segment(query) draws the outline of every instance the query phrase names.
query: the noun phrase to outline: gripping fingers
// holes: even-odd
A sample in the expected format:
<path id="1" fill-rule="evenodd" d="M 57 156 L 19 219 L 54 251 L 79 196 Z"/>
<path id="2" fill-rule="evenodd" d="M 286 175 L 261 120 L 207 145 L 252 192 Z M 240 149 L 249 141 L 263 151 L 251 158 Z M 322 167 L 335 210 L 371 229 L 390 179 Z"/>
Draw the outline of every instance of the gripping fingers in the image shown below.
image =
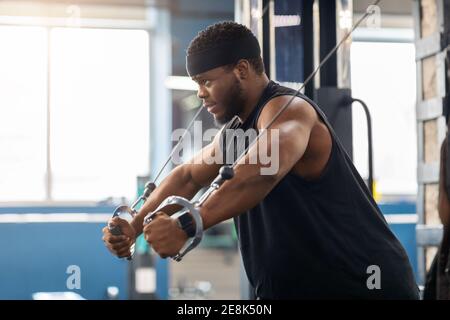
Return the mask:
<path id="1" fill-rule="evenodd" d="M 125 249 L 129 249 L 131 246 L 131 242 L 129 239 L 118 243 L 112 244 L 111 247 L 114 251 L 118 252 Z"/>
<path id="2" fill-rule="evenodd" d="M 111 244 L 119 244 L 125 241 L 128 241 L 129 239 L 129 237 L 125 236 L 115 236 L 111 235 L 111 236 L 105 238 L 106 241 Z"/>

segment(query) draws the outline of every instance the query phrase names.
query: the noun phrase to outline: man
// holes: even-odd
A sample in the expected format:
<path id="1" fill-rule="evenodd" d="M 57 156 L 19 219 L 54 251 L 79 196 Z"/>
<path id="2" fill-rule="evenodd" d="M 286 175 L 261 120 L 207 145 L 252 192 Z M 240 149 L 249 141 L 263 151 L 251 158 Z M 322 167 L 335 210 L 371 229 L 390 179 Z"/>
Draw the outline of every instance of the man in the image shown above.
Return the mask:
<path id="1" fill-rule="evenodd" d="M 277 173 L 267 175 L 261 174 L 264 165 L 260 161 L 252 164 L 248 159 L 257 151 L 257 143 L 235 168 L 235 175 L 212 194 L 200 209 L 205 230 L 227 219 L 234 218 L 245 268 L 250 282 L 255 289 L 255 296 L 261 299 L 344 298 L 416 299 L 418 294 L 407 255 L 389 228 L 368 190 L 320 109 L 304 95 L 270 81 L 265 74 L 257 40 L 248 28 L 233 22 L 224 22 L 210 26 L 193 39 L 187 51 L 187 67 L 189 75 L 198 83 L 198 96 L 218 124 L 226 124 L 220 134 L 191 161 L 175 168 L 154 192 L 130 225 L 118 218 L 110 222 L 120 225 L 125 235 L 114 238 L 105 227 L 104 240 L 108 248 L 119 257 L 126 257 L 137 235 L 144 231 L 146 240 L 161 257 L 175 256 L 186 241 L 189 228 L 181 229 L 178 223 L 169 217 L 170 212 L 162 212 L 143 229 L 142 223 L 144 216 L 156 208 L 168 195 L 179 195 L 190 199 L 203 187 L 209 185 L 216 176 L 221 165 L 212 161 L 220 151 L 226 159 L 227 145 L 225 129 L 260 130 L 268 125 L 280 109 L 293 98 L 292 102 L 270 127 L 269 136 L 277 134 L 277 144 L 268 138 L 267 148 L 271 152 L 279 151 Z"/>
<path id="2" fill-rule="evenodd" d="M 449 131 L 441 146 L 439 185 L 438 211 L 443 227 L 444 232 L 441 244 L 428 273 L 425 286 L 424 299 L 427 300 L 450 300 L 450 214 L 450 201 L 449 197 L 450 183 L 450 163 L 448 160 L 448 155 Z"/>
<path id="3" fill-rule="evenodd" d="M 450 140 L 449 136 L 450 134 L 448 128 L 450 124 L 449 120 L 450 100 L 448 100 L 445 110 L 445 114 L 447 126 L 447 131 L 446 136 L 441 146 L 440 157 L 439 191 L 438 198 L 438 211 L 440 219 L 443 225 L 443 237 L 438 251 L 435 256 L 430 269 L 427 274 L 424 295 L 424 300 L 450 300 L 450 195 L 450 161 L 448 157 L 448 153 Z M 450 66 L 450 58 L 450 54 L 446 55 L 446 65 Z M 449 66 L 448 73 L 450 77 L 450 67 Z"/>

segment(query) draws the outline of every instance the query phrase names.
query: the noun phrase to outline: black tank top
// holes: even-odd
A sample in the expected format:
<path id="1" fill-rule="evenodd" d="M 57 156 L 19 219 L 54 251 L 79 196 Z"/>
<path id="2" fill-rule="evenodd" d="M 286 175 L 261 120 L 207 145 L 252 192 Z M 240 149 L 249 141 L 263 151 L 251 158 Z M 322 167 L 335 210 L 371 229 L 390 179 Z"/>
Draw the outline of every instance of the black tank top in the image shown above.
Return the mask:
<path id="1" fill-rule="evenodd" d="M 225 125 L 225 129 L 257 129 L 257 120 L 262 110 L 269 100 L 279 96 L 295 95 L 307 101 L 316 111 L 329 130 L 332 138 L 332 150 L 327 164 L 319 179 L 307 180 L 294 173 L 288 173 L 258 205 L 234 219 L 245 269 L 250 283 L 254 288 L 256 296 L 262 299 L 319 299 L 337 298 L 418 299 L 418 292 L 411 266 L 405 251 L 392 232 L 366 186 L 323 113 L 315 103 L 305 96 L 271 81 L 265 90 L 250 116 L 242 123 L 236 118 Z M 381 289 L 369 289 L 368 284 L 374 285 L 374 271 L 369 266 L 379 267 Z M 224 160 L 226 158 L 226 146 L 229 141 L 223 133 Z"/>

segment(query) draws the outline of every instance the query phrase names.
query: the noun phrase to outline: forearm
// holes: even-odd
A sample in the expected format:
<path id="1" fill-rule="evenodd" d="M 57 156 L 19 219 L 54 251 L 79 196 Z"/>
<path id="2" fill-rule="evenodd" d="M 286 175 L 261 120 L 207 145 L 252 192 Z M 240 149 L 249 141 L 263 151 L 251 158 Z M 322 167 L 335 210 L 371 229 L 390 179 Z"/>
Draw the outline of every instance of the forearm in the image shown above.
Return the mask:
<path id="1" fill-rule="evenodd" d="M 152 193 L 133 220 L 131 224 L 136 232 L 136 236 L 141 235 L 143 228 L 143 220 L 148 213 L 154 211 L 162 201 L 163 201 L 168 197 L 174 195 L 181 196 L 190 199 L 200 190 L 201 186 L 195 183 L 190 174 L 189 165 L 185 164 L 179 166 L 172 171 Z M 170 214 L 170 211 L 165 213 Z"/>
<path id="2" fill-rule="evenodd" d="M 256 165 L 246 165 L 237 167 L 235 171 L 235 177 L 225 183 L 209 197 L 201 207 L 200 211 L 202 218 L 204 231 L 221 222 L 237 216 L 254 207 L 267 195 L 278 182 L 277 176 L 268 176 L 260 174 L 260 167 Z"/>

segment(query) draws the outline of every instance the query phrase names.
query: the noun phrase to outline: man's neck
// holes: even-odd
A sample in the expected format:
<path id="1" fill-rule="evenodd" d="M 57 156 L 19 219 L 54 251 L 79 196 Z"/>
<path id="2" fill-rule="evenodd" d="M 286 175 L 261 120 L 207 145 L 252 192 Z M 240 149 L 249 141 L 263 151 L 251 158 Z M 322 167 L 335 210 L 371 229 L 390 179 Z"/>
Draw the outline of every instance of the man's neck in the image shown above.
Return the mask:
<path id="1" fill-rule="evenodd" d="M 241 122 L 245 121 L 251 113 L 260 99 L 270 80 L 264 72 L 262 76 L 256 78 L 254 84 L 247 94 L 247 101 L 244 107 L 244 111 L 238 115 Z"/>

